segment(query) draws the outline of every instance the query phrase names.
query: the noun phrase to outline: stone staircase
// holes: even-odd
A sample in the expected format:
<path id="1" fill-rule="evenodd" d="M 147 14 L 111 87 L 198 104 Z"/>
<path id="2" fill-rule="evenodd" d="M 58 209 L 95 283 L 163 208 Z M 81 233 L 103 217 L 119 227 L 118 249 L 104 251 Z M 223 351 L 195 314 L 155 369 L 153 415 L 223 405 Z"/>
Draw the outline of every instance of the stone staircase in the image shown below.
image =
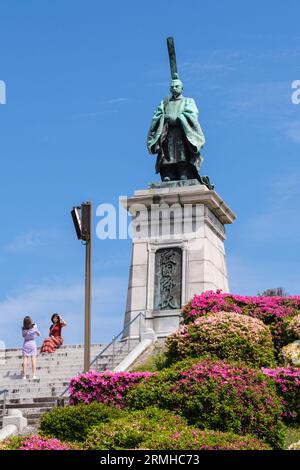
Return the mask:
<path id="1" fill-rule="evenodd" d="M 9 349 L 5 350 L 5 354 L 1 353 L 0 374 L 0 389 L 8 389 L 6 409 L 15 408 L 20 409 L 28 421 L 28 425 L 34 428 L 38 427 L 41 416 L 44 412 L 51 410 L 56 405 L 57 399 L 64 391 L 67 387 L 71 378 L 75 376 L 83 370 L 83 345 L 66 345 L 59 348 L 54 354 L 42 354 L 37 356 L 37 381 L 30 378 L 22 380 L 22 353 L 21 349 Z M 108 369 L 113 370 L 128 354 L 138 344 L 139 340 L 131 340 L 129 344 L 127 341 L 119 341 L 109 347 L 90 369 L 104 371 Z M 91 346 L 91 358 L 93 359 L 106 345 L 95 344 Z M 0 402 L 0 415 L 2 411 L 3 399 Z M 64 396 L 67 402 L 68 396 L 68 391 Z M 2 417 L 0 417 L 0 429 L 2 425 Z M 31 375 L 31 367 L 29 370 Z"/>

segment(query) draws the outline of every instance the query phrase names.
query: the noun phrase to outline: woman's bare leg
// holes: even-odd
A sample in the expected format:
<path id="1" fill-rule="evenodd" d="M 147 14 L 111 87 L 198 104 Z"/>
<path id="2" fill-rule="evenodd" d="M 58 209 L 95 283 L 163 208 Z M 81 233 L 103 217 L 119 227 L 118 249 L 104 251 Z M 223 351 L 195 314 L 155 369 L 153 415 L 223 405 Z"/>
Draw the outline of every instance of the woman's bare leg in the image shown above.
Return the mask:
<path id="1" fill-rule="evenodd" d="M 36 376 L 36 356 L 32 356 L 31 358 L 32 364 L 32 373 L 34 379 Z"/>
<path id="2" fill-rule="evenodd" d="M 28 357 L 24 356 L 23 357 L 23 376 L 26 377 L 27 371 L 28 361 Z"/>

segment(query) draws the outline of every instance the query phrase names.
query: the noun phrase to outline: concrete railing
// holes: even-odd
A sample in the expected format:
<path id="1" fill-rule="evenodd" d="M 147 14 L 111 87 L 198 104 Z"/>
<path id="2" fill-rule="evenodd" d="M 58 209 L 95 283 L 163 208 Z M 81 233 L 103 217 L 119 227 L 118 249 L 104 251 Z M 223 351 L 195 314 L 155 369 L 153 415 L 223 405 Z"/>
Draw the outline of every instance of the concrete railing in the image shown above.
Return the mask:
<path id="1" fill-rule="evenodd" d="M 13 435 L 20 434 L 27 425 L 27 419 L 23 417 L 23 416 L 20 410 L 16 409 L 9 409 L 7 415 L 3 417 L 3 426 L 1 430 L 0 431 L 0 441 L 1 441 Z"/>

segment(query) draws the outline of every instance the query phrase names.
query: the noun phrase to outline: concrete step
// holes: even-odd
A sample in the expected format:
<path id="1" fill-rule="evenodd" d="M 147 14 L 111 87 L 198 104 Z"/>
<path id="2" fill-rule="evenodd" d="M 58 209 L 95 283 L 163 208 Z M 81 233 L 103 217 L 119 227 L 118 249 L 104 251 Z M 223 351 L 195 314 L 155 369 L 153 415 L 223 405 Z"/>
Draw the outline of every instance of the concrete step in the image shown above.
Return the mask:
<path id="1" fill-rule="evenodd" d="M 75 377 L 83 373 L 82 369 L 75 368 L 63 369 L 56 368 L 52 369 L 41 369 L 37 368 L 36 374 L 38 378 L 37 380 L 50 381 L 56 376 L 57 379 L 64 380 L 68 380 L 73 377 Z M 12 373 L 1 376 L 0 374 L 0 382 L 1 386 L 6 383 L 8 384 L 12 384 L 19 381 L 24 379 L 22 378 L 21 371 L 13 371 Z M 91 371 L 95 371 L 95 370 L 99 372 L 112 371 L 117 364 L 121 362 L 122 358 L 120 361 L 113 364 L 104 364 L 96 369 L 91 369 Z M 27 381 L 33 381 L 32 376 L 32 371 L 29 369 L 26 378 Z"/>
<path id="2" fill-rule="evenodd" d="M 61 347 L 54 352 L 49 354 L 45 353 L 40 354 L 40 348 L 38 348 L 38 357 L 50 358 L 55 357 L 62 357 L 70 355 L 74 357 L 81 357 L 84 353 L 84 349 L 83 345 L 68 345 Z M 14 359 L 22 359 L 22 351 L 21 347 L 16 349 L 12 349 L 0 350 L 0 357 L 2 360 L 5 359 L 13 360 Z M 135 340 L 131 340 L 129 347 L 127 342 L 117 342 L 115 345 L 115 351 L 125 350 L 132 349 L 132 345 L 136 344 L 139 341 Z M 91 357 L 95 357 L 102 350 L 107 346 L 104 344 L 91 345 Z M 112 344 L 107 350 L 108 352 L 113 350 Z"/>
<path id="3" fill-rule="evenodd" d="M 72 367 L 76 367 L 80 370 L 83 369 L 83 358 L 79 360 L 72 358 L 48 361 L 42 361 L 37 358 L 36 364 L 39 369 L 49 367 L 63 367 L 67 368 Z M 7 361 L 3 364 L 0 363 L 0 374 L 4 374 L 10 371 L 21 371 L 22 369 L 23 361 L 21 360 L 17 362 Z M 102 357 L 93 363 L 94 368 L 94 364 L 110 363 L 114 361 L 118 361 L 119 357 L 126 357 L 127 353 L 119 353 L 115 355 L 114 359 L 112 355 Z M 31 362 L 29 362 L 27 367 L 31 368 Z"/>
<path id="4" fill-rule="evenodd" d="M 19 392 L 17 393 L 26 393 L 32 391 L 36 391 L 40 389 L 47 389 L 51 390 L 57 388 L 64 388 L 69 385 L 70 381 L 68 380 L 63 380 L 65 381 L 55 383 L 44 381 L 38 382 L 37 380 L 35 384 L 24 383 L 23 379 L 21 384 L 7 385 L 5 385 L 6 390 L 8 390 L 8 394 Z"/>
<path id="5" fill-rule="evenodd" d="M 64 344 L 57 349 L 56 352 L 68 351 L 69 350 L 76 351 L 84 350 L 84 345 L 80 344 Z M 0 354 L 3 353 L 14 355 L 14 354 L 18 354 L 22 348 L 18 348 L 8 348 L 4 350 L 0 348 Z M 91 345 L 91 350 L 101 348 L 103 348 L 107 345 L 104 343 L 94 343 L 92 344 Z M 118 344 L 126 343 L 121 341 L 120 341 Z M 40 350 L 40 346 L 36 349 Z"/>
<path id="6" fill-rule="evenodd" d="M 58 365 L 70 365 L 83 366 L 83 356 L 78 358 L 70 356 L 68 357 L 57 357 L 49 358 L 37 357 L 37 364 L 40 368 L 42 366 L 44 367 Z M 17 360 L 12 360 L 8 359 L 0 365 L 0 371 L 4 371 L 9 370 L 13 368 L 21 368 L 23 361 L 22 357 Z M 126 357 L 129 351 L 118 351 L 114 356 L 111 352 L 110 354 L 105 354 L 95 361 L 99 363 L 107 361 L 112 361 L 115 357 L 116 361 L 120 356 Z"/>
<path id="7" fill-rule="evenodd" d="M 69 380 L 74 377 L 76 377 L 82 373 L 82 371 L 75 370 L 59 371 L 61 370 L 51 371 L 45 371 L 37 370 L 37 381 L 48 382 L 52 382 L 54 378 L 54 374 L 56 374 L 56 378 L 55 382 L 59 382 Z M 3 377 L 0 377 L 0 385 L 3 389 L 5 384 L 9 384 L 13 386 L 15 384 L 19 384 L 22 380 L 22 383 L 35 383 L 36 381 L 32 379 L 31 371 L 27 375 L 26 380 L 21 377 L 23 376 L 19 373 L 12 375 L 7 375 Z M 97 369 L 98 372 L 104 372 L 109 370 L 113 370 L 113 367 L 108 367 L 101 369 Z"/>
<path id="8" fill-rule="evenodd" d="M 35 380 L 36 381 L 26 379 L 26 380 L 21 379 L 17 380 L 13 380 L 4 382 L 1 382 L 1 387 L 8 389 L 22 389 L 30 387 L 43 386 L 63 386 L 64 384 L 68 384 L 73 376 L 71 375 L 70 377 L 66 376 L 67 377 L 61 377 L 61 380 L 55 381 L 53 381 L 53 378 L 49 377 L 48 379 L 44 377 L 39 377 L 39 379 Z"/>
<path id="9" fill-rule="evenodd" d="M 51 390 L 51 391 L 55 390 L 59 390 L 64 388 L 67 387 L 68 383 L 66 385 L 60 384 L 62 385 L 55 385 L 49 386 L 42 384 L 44 385 L 37 385 L 33 387 L 14 388 L 8 389 L 8 396 L 13 394 L 24 393 L 24 394 L 31 393 L 37 393 L 44 390 L 44 391 Z"/>
<path id="10" fill-rule="evenodd" d="M 19 408 L 22 412 L 22 413 L 27 415 L 30 414 L 39 414 L 46 411 L 50 411 L 53 407 L 54 402 L 48 402 L 44 404 L 43 405 L 43 402 L 39 403 L 35 403 L 27 404 L 21 403 L 23 404 L 18 404 L 18 410 Z M 7 409 L 13 409 L 17 406 L 15 405 L 17 404 L 9 403 L 8 402 Z"/>
<path id="11" fill-rule="evenodd" d="M 29 393 L 17 393 L 11 394 L 8 398 L 8 403 L 12 403 L 16 401 L 25 400 L 27 400 L 29 404 L 30 403 L 33 397 L 33 393 L 31 392 Z M 37 398 L 44 398 L 42 397 L 46 394 L 54 398 L 59 397 L 64 391 L 63 387 L 62 389 L 51 390 L 47 389 L 39 391 L 34 393 L 34 397 Z"/>
<path id="12" fill-rule="evenodd" d="M 37 361 L 44 363 L 50 362 L 50 363 L 63 360 L 65 361 L 69 360 L 78 362 L 82 361 L 84 356 L 83 351 L 81 354 L 67 353 L 62 354 L 56 352 L 51 355 L 47 355 L 43 354 L 41 355 L 37 355 Z M 15 357 L 6 356 L 1 357 L 1 361 L 4 365 L 9 362 L 9 363 L 16 364 L 22 361 L 23 357 L 20 352 L 20 355 Z M 117 348 L 114 353 L 112 349 L 107 350 L 101 357 L 111 357 L 115 354 L 116 355 L 129 353 L 127 348 Z M 91 354 L 91 359 L 93 359 L 97 356 L 97 352 Z"/>
<path id="13" fill-rule="evenodd" d="M 75 356 L 77 355 L 79 356 L 84 353 L 84 345 L 76 346 L 68 345 L 70 346 L 63 346 L 57 349 L 52 353 L 41 353 L 40 348 L 37 348 L 37 353 L 43 357 L 49 357 L 66 355 L 71 354 Z M 107 348 L 104 352 L 114 350 L 116 351 L 121 349 L 131 348 L 131 345 L 138 342 L 138 340 L 133 340 L 129 344 L 125 341 L 123 342 L 117 342 L 113 345 L 107 346 L 109 345 L 102 344 L 91 346 L 91 355 L 95 355 L 100 352 Z M 14 350 L 5 349 L 7 350 L 0 350 L 0 358 L 7 357 L 12 358 L 18 358 L 22 356 L 22 347 Z"/>
<path id="14" fill-rule="evenodd" d="M 32 407 L 36 405 L 39 406 L 53 406 L 55 403 L 56 405 L 57 397 L 50 396 L 48 395 L 49 396 L 35 397 L 26 398 L 22 397 L 17 399 L 15 398 L 8 401 L 7 406 L 13 408 L 13 405 L 17 405 L 20 406 L 24 405 L 24 409 L 26 407 Z"/>
<path id="15" fill-rule="evenodd" d="M 82 365 L 75 366 L 74 364 L 69 366 L 65 365 L 49 366 L 45 366 L 45 367 L 37 365 L 36 371 L 39 377 L 47 377 L 49 374 L 59 376 L 66 376 L 70 377 L 82 373 L 83 369 Z M 10 370 L 0 371 L 0 382 L 2 385 L 2 380 L 9 379 L 11 380 L 16 379 L 22 374 L 21 368 L 20 367 L 16 368 L 11 368 Z M 121 356 L 115 361 L 102 362 L 96 365 L 97 366 L 90 369 L 92 370 L 99 370 L 103 371 L 107 370 L 111 370 L 121 362 L 125 357 Z M 32 371 L 31 367 L 27 369 L 27 375 L 31 376 Z"/>
<path id="16" fill-rule="evenodd" d="M 64 382 L 69 380 L 69 376 L 64 377 L 64 376 L 57 377 L 49 376 L 50 375 L 42 377 L 44 376 L 39 375 L 37 380 L 33 380 L 31 377 L 27 377 L 25 381 L 20 374 L 16 376 L 12 377 L 1 380 L 1 387 L 3 384 L 7 384 L 12 386 L 17 385 L 33 384 L 33 385 L 37 383 L 53 383 L 55 384 Z"/>
<path id="17" fill-rule="evenodd" d="M 38 427 L 42 416 L 46 412 L 51 411 L 56 405 L 57 401 L 57 397 L 53 397 L 49 396 L 39 397 L 32 398 L 32 396 L 27 399 L 23 397 L 17 399 L 9 400 L 6 405 L 6 409 L 21 409 L 23 416 L 27 418 L 27 424 L 30 426 Z M 0 428 L 2 425 L 2 416 L 0 416 Z M 0 407 L 3 402 L 4 401 L 0 402 Z"/>
<path id="18" fill-rule="evenodd" d="M 53 396 L 56 394 L 60 394 L 63 390 L 67 388 L 67 384 L 66 386 L 58 387 L 45 387 L 26 390 L 20 390 L 16 389 L 14 390 L 10 390 L 7 395 L 7 399 L 8 401 L 14 398 L 25 397 L 23 398 L 30 397 L 38 397 L 46 395 Z"/>

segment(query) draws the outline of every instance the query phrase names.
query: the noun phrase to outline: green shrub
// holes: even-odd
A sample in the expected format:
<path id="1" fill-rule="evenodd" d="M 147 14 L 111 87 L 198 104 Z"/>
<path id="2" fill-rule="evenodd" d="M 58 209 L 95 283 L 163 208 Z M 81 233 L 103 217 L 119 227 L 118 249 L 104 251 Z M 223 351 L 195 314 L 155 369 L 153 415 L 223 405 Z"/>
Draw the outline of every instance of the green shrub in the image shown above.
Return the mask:
<path id="1" fill-rule="evenodd" d="M 88 405 L 82 404 L 75 406 L 58 407 L 49 412 L 44 414 L 41 421 L 40 430 L 43 435 L 54 437 L 62 441 L 81 442 L 85 440 L 89 428 L 93 426 L 110 420 L 119 416 L 120 411 L 113 407 L 108 406 L 101 403 L 94 402 Z"/>
<path id="2" fill-rule="evenodd" d="M 240 449 L 263 450 L 268 449 L 267 445 L 257 439 L 248 436 L 244 437 L 235 435 L 231 433 L 226 433 L 195 429 L 187 425 L 186 420 L 169 411 L 159 409 L 154 407 L 150 407 L 142 411 L 128 412 L 123 412 L 123 416 L 108 423 L 104 423 L 91 429 L 85 443 L 85 448 L 92 450 L 110 450 L 133 449 L 166 450 L 200 450 L 229 449 L 236 450 Z"/>
<path id="3" fill-rule="evenodd" d="M 288 449 L 291 445 L 296 443 L 300 443 L 300 426 L 290 425 L 288 426 L 287 427 L 287 433 L 285 443 L 285 449 Z"/>
<path id="4" fill-rule="evenodd" d="M 268 327 L 260 320 L 233 312 L 218 312 L 203 316 L 196 319 L 195 322 L 183 326 L 167 338 L 166 343 L 166 355 L 170 363 L 176 361 L 189 357 L 200 357 L 208 354 L 212 357 L 229 360 L 242 361 L 246 364 L 257 367 L 274 365 L 274 348 L 270 331 Z"/>
<path id="5" fill-rule="evenodd" d="M 295 340 L 299 340 L 300 338 L 300 314 L 299 314 L 292 317 L 286 317 L 283 322 L 285 334 L 286 336 L 286 343 L 291 342 Z"/>
<path id="6" fill-rule="evenodd" d="M 281 414 L 283 410 L 280 400 L 276 393 L 275 384 L 260 371 L 255 370 L 242 366 L 227 364 L 222 361 L 214 361 L 206 359 L 196 363 L 190 360 L 182 362 L 151 377 L 147 381 L 136 386 L 129 391 L 126 400 L 129 409 L 142 409 L 147 407 L 150 403 L 163 409 L 173 410 L 187 419 L 189 424 L 194 425 L 202 429 L 209 429 L 245 435 L 250 434 L 264 440 L 275 448 L 281 448 L 284 440 L 284 426 L 281 420 Z"/>
<path id="7" fill-rule="evenodd" d="M 191 428 L 187 428 L 181 431 L 177 431 L 172 435 L 168 432 L 153 434 L 146 439 L 143 443 L 143 449 L 156 450 L 267 450 L 271 449 L 267 444 L 256 438 L 249 436 L 239 436 L 233 433 L 226 433 L 222 432 L 196 429 Z"/>
<path id="8" fill-rule="evenodd" d="M 0 450 L 17 450 L 21 447 L 24 437 L 20 436 L 12 436 L 0 442 Z"/>

